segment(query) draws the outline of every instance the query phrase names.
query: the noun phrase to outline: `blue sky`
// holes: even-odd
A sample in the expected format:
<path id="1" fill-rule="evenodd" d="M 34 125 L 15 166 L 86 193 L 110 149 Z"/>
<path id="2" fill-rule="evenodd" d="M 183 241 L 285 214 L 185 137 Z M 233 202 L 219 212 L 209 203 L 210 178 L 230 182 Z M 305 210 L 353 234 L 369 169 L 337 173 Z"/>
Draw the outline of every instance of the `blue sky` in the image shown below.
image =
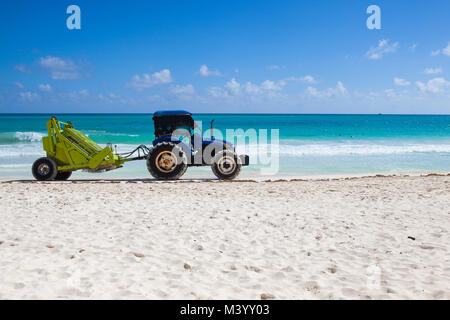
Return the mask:
<path id="1" fill-rule="evenodd" d="M 265 1 L 37 1 L 3 0 L 0 9 L 0 112 L 152 112 L 158 109 L 188 109 L 194 112 L 309 113 L 450 113 L 450 0 L 423 0 L 368 1 L 357 0 Z M 81 8 L 81 30 L 70 30 L 66 27 L 67 7 L 73 3 Z M 368 6 L 373 4 L 381 8 L 382 30 L 369 30 L 366 25 Z"/>

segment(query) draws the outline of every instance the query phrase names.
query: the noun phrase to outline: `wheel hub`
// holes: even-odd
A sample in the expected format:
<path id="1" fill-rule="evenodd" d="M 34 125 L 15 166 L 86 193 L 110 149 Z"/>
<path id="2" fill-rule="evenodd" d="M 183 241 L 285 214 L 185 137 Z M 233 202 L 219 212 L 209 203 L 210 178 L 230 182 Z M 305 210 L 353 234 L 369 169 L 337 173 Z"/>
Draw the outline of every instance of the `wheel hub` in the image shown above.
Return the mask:
<path id="1" fill-rule="evenodd" d="M 49 174 L 50 170 L 50 166 L 48 164 L 44 163 L 43 163 L 38 166 L 38 173 L 43 176 L 45 176 Z"/>
<path id="2" fill-rule="evenodd" d="M 172 172 L 176 167 L 178 162 L 176 157 L 174 153 L 170 151 L 164 151 L 159 154 L 158 155 L 155 162 L 156 163 L 156 167 L 161 171 L 167 173 Z"/>
<path id="3" fill-rule="evenodd" d="M 220 158 L 217 164 L 217 166 L 219 170 L 222 174 L 230 174 L 235 170 L 236 164 L 235 160 L 231 157 L 229 156 L 225 156 L 221 158 Z"/>

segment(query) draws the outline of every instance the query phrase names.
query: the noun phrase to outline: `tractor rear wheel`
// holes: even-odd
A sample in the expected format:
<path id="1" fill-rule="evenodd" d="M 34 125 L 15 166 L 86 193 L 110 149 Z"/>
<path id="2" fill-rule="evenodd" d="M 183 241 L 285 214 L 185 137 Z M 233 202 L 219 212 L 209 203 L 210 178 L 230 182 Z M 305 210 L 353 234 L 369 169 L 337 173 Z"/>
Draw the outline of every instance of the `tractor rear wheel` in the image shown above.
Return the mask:
<path id="1" fill-rule="evenodd" d="M 57 165 L 55 161 L 50 158 L 46 157 L 45 157 L 37 159 L 33 164 L 32 167 L 32 173 L 35 178 L 40 181 L 46 181 L 53 180 L 56 176 L 58 172 L 57 169 Z"/>
<path id="2" fill-rule="evenodd" d="M 153 177 L 157 179 L 172 180 L 179 179 L 185 172 L 187 168 L 187 160 L 186 153 L 176 144 L 169 142 L 162 142 L 154 146 L 147 158 L 147 166 L 148 170 Z"/>
<path id="3" fill-rule="evenodd" d="M 69 179 L 72 174 L 72 171 L 59 171 L 54 179 L 54 180 L 59 181 L 64 181 Z"/>
<path id="4" fill-rule="evenodd" d="M 218 179 L 223 180 L 231 180 L 237 177 L 240 172 L 242 165 L 241 161 L 237 154 L 230 150 L 224 150 L 217 153 L 213 159 L 211 166 L 213 172 Z"/>

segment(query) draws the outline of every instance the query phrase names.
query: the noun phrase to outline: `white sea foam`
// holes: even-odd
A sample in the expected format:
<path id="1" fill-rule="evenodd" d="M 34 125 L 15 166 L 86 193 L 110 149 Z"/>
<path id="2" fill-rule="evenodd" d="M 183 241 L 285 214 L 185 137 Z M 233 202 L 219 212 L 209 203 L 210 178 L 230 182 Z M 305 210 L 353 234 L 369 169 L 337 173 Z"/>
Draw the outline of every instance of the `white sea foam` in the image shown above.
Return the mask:
<path id="1" fill-rule="evenodd" d="M 0 145 L 0 158 L 16 158 L 23 157 L 40 156 L 45 155 L 41 143 L 29 143 L 27 144 L 18 144 Z"/>
<path id="2" fill-rule="evenodd" d="M 400 154 L 423 153 L 450 153 L 450 144 L 428 144 L 424 143 L 410 144 L 397 144 L 399 145 L 372 143 L 335 143 L 325 143 L 321 144 L 313 144 L 293 145 L 279 144 L 279 153 L 281 157 L 324 156 L 349 155 L 379 155 Z M 273 151 L 270 145 L 250 145 L 246 146 L 237 146 L 237 153 L 243 153 L 247 152 L 251 155 L 256 155 L 258 151 L 263 152 L 266 150 L 269 152 Z"/>
<path id="3" fill-rule="evenodd" d="M 401 154 L 426 153 L 450 153 L 450 143 L 443 143 L 439 144 L 433 143 L 417 143 L 391 144 L 379 142 L 373 143 L 351 143 L 353 142 L 337 143 L 328 142 L 326 143 L 310 143 L 300 144 L 286 144 L 280 143 L 279 150 L 280 157 L 324 156 L 347 155 L 378 155 Z M 256 155 L 260 152 L 271 152 L 271 145 L 263 144 L 258 145 L 252 144 L 247 146 L 241 145 L 236 146 L 236 152 L 240 154 Z M 134 149 L 137 145 L 123 144 L 117 144 L 118 152 L 126 152 Z"/>
<path id="4" fill-rule="evenodd" d="M 37 132 L 15 132 L 15 137 L 18 141 L 33 142 L 37 142 L 41 141 L 44 134 Z"/>
<path id="5" fill-rule="evenodd" d="M 91 135 L 97 135 L 114 136 L 118 136 L 133 137 L 137 137 L 140 135 L 136 134 L 120 133 L 116 133 L 108 132 L 104 130 L 87 130 L 83 131 L 83 133 L 88 136 Z"/>
<path id="6" fill-rule="evenodd" d="M 17 164 L 0 164 L 0 168 L 3 169 L 8 169 L 23 168 L 27 168 L 31 165 L 28 163 L 19 163 Z"/>
<path id="7" fill-rule="evenodd" d="M 347 155 L 380 155 L 401 154 L 424 153 L 450 153 L 450 144 L 437 144 L 417 143 L 390 145 L 392 144 L 368 143 L 319 143 L 314 144 L 313 143 L 300 145 L 284 144 L 279 144 L 279 153 L 280 157 L 326 156 Z M 31 143 L 24 143 L 0 145 L 0 158 L 10 158 L 28 156 L 41 156 L 45 153 L 40 142 L 33 142 Z M 238 145 L 236 151 L 241 154 L 245 153 L 251 156 L 257 155 L 260 152 L 269 152 L 273 151 L 270 145 Z M 117 144 L 118 152 L 126 152 L 134 150 L 137 145 L 125 144 Z M 26 139 L 37 139 L 38 135 L 24 135 L 25 141 L 31 141 Z"/>

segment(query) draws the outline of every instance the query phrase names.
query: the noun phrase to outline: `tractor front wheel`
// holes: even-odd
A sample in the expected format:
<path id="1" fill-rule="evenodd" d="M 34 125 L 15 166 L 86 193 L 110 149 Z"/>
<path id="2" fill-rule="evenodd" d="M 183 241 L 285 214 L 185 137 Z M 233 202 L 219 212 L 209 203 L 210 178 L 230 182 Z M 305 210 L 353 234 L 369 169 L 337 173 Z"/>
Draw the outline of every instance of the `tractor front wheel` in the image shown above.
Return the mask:
<path id="1" fill-rule="evenodd" d="M 185 172 L 187 168 L 187 158 L 185 152 L 176 144 L 169 142 L 163 142 L 154 146 L 147 158 L 147 166 L 148 170 L 153 177 L 157 179 L 170 180 L 179 179 Z"/>
<path id="2" fill-rule="evenodd" d="M 36 160 L 33 164 L 32 169 L 32 173 L 35 178 L 40 181 L 46 181 L 53 180 L 56 176 L 58 172 L 57 169 L 57 165 L 55 161 L 50 158 L 46 157 L 44 157 Z"/>
<path id="3" fill-rule="evenodd" d="M 64 181 L 69 179 L 72 174 L 72 171 L 59 171 L 54 179 L 54 180 L 59 181 Z"/>
<path id="4" fill-rule="evenodd" d="M 240 172 L 242 165 L 241 160 L 235 152 L 228 150 L 224 150 L 217 153 L 214 158 L 211 165 L 212 170 L 216 177 L 221 180 L 231 180 L 237 177 Z"/>

